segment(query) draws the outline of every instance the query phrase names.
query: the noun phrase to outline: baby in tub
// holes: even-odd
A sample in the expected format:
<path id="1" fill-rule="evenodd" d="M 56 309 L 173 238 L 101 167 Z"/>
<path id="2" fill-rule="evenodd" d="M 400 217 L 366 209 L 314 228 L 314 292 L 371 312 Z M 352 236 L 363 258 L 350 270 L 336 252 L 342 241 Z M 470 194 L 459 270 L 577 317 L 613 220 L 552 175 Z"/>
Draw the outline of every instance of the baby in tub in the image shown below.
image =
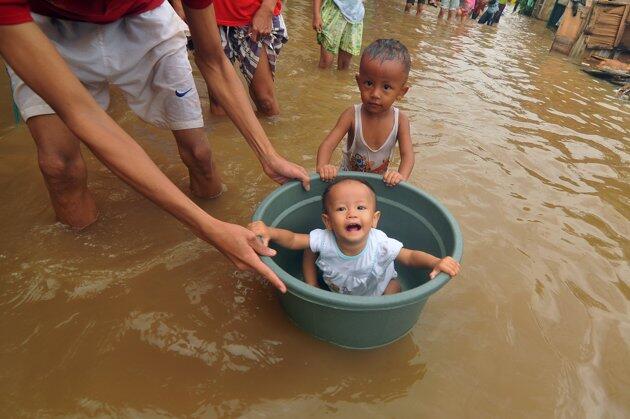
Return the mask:
<path id="1" fill-rule="evenodd" d="M 268 227 L 261 220 L 250 224 L 249 228 L 262 239 L 265 245 L 271 240 L 286 248 L 298 250 L 305 249 L 303 260 L 303 271 L 305 282 L 318 288 L 316 265 L 322 272 L 324 281 L 332 291 L 351 295 L 374 296 L 398 293 L 401 289 L 394 266 L 394 260 L 406 266 L 432 269 L 429 276 L 432 280 L 441 271 L 453 276 L 457 275 L 460 269 L 460 264 L 449 256 L 441 259 L 424 252 L 404 248 L 401 242 L 391 238 L 376 228 L 380 215 L 376 207 L 376 194 L 370 185 L 358 179 L 342 178 L 329 184 L 322 195 L 323 212 L 322 217 L 326 230 L 316 229 L 307 234 L 298 234 L 287 230 Z"/>

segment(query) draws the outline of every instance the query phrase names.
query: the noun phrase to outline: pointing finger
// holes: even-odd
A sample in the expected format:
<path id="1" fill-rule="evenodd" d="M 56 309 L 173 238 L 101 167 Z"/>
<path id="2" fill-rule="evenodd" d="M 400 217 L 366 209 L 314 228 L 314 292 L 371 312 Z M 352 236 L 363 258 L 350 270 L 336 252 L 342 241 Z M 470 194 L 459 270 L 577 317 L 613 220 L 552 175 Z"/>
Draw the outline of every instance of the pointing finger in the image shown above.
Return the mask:
<path id="1" fill-rule="evenodd" d="M 302 167 L 300 167 L 300 175 L 299 179 L 301 182 L 303 187 L 306 191 L 310 191 L 310 175 L 309 177 L 307 170 Z"/>
<path id="2" fill-rule="evenodd" d="M 266 265 L 259 259 L 252 263 L 252 267 L 262 276 L 268 281 L 276 288 L 282 293 L 286 293 L 286 286 L 274 272 Z"/>

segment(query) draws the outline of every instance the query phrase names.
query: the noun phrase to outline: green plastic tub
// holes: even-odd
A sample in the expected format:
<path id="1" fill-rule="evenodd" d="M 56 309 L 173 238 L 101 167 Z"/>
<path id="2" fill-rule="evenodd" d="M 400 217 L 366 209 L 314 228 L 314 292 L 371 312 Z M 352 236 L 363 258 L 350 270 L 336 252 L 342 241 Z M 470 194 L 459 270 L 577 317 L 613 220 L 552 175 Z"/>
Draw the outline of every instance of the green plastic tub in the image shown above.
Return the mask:
<path id="1" fill-rule="evenodd" d="M 301 267 L 302 251 L 292 251 L 272 245 L 279 253 L 273 258 L 263 257 L 263 261 L 283 280 L 287 287 L 287 293 L 280 295 L 281 303 L 289 317 L 297 326 L 318 338 L 343 347 L 358 349 L 367 349 L 386 345 L 404 336 L 414 326 L 429 296 L 436 292 L 449 281 L 450 277 L 442 272 L 431 281 L 426 270 L 409 268 L 395 264 L 403 291 L 399 294 L 374 297 L 348 296 L 312 287 L 304 282 Z M 447 209 L 434 198 L 409 184 L 403 183 L 394 188 L 385 187 L 381 176 L 353 172 L 339 176 L 364 179 L 373 186 L 377 194 L 378 208 L 381 212 L 379 227 L 389 236 L 401 241 L 406 248 L 421 250 L 440 257 L 450 256 L 460 262 L 462 254 L 463 242 L 459 226 Z M 292 182 L 284 185 L 267 196 L 253 216 L 253 220 L 262 220 L 268 225 L 306 234 L 314 228 L 324 228 L 321 218 L 321 195 L 326 186 L 315 173 L 311 178 L 311 191 L 304 191 L 300 183 Z"/>

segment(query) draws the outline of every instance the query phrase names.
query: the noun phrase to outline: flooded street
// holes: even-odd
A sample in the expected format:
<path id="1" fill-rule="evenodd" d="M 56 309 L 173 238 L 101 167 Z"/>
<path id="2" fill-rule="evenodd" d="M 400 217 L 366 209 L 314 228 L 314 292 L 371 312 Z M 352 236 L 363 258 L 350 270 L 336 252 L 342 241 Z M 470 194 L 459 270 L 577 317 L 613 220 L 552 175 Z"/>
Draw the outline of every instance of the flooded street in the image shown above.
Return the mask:
<path id="1" fill-rule="evenodd" d="M 37 164 L 35 146 L 24 124 L 14 128 L 6 73 L 0 77 L 0 417 L 119 415 L 123 416 L 294 417 L 397 417 L 622 418 L 630 415 L 630 105 L 614 97 L 614 86 L 590 77 L 563 56 L 548 53 L 553 36 L 541 21 L 507 13 L 497 27 L 437 23 L 433 6 L 423 18 L 402 14 L 404 1 L 367 0 L 363 46 L 378 38 L 396 37 L 409 48 L 412 58 L 409 94 L 397 105 L 410 116 L 416 163 L 409 182 L 437 197 L 456 216 L 464 235 L 463 272 L 430 299 L 411 333 L 391 346 L 363 352 L 345 350 L 323 343 L 298 330 L 285 316 L 272 288 L 253 274 L 239 272 L 215 250 L 116 178 L 85 149 L 90 186 L 99 207 L 100 220 L 82 233 L 74 233 L 56 223 Z M 284 13 L 290 38 L 278 61 L 277 88 L 282 115 L 261 122 L 278 151 L 313 171 L 317 147 L 345 108 L 359 101 L 355 59 L 349 73 L 317 70 L 318 50 L 311 27 L 311 1 L 289 0 Z M 205 108 L 208 135 L 229 191 L 215 201 L 196 200 L 206 211 L 223 220 L 246 224 L 262 199 L 275 188 L 229 119 L 209 116 Z M 170 134 L 141 122 L 117 95 L 110 110 L 114 117 L 144 148 L 171 180 L 187 191 L 187 174 Z"/>

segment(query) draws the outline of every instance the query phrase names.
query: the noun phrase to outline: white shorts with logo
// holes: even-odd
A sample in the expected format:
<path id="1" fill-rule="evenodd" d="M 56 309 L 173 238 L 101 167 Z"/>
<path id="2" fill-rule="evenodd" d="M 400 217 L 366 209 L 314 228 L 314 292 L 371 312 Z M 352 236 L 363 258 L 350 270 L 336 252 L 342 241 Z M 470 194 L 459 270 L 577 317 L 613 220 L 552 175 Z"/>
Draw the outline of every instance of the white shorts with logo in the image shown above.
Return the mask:
<path id="1" fill-rule="evenodd" d="M 115 85 L 124 92 L 128 105 L 140 118 L 156 126 L 176 130 L 204 127 L 200 103 L 186 49 L 185 23 L 176 15 L 167 0 L 161 6 L 141 14 L 127 17 L 104 25 L 58 19 L 32 13 L 33 19 L 52 42 L 73 72 L 93 96 L 102 108 L 107 109 L 110 101 L 109 85 Z M 11 70 L 7 67 L 12 84 L 14 99 L 25 121 L 34 116 L 56 113 Z"/>

